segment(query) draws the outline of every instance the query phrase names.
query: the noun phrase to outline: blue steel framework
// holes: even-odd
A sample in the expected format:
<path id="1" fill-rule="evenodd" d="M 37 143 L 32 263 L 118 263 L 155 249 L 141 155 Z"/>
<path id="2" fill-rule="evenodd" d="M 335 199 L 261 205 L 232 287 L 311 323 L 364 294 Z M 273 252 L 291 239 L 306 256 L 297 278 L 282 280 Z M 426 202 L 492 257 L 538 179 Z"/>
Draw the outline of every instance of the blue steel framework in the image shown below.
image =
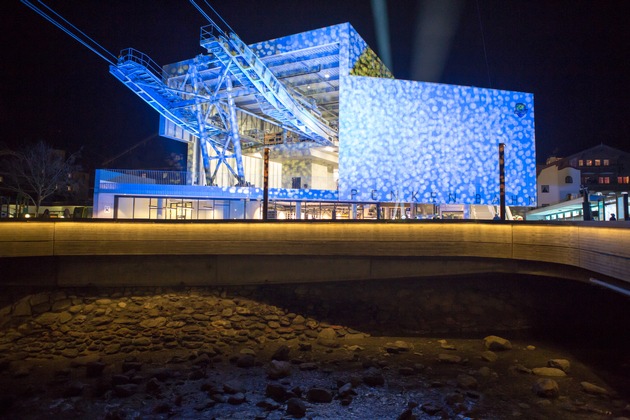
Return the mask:
<path id="1" fill-rule="evenodd" d="M 243 110 L 234 99 L 241 96 L 253 96 L 259 107 L 257 115 L 270 121 L 278 126 L 292 131 L 305 139 L 324 146 L 336 145 L 338 136 L 336 128 L 323 117 L 316 101 L 307 99 L 294 88 L 285 83 L 231 30 L 224 31 L 215 22 L 208 18 L 212 24 L 201 28 L 200 44 L 209 54 L 200 56 L 186 62 L 185 77 L 169 79 L 147 56 L 129 48 L 121 53 L 116 64 L 110 66 L 110 72 L 173 124 L 193 135 L 188 137 L 196 150 L 190 156 L 200 156 L 203 164 L 203 173 L 199 164 L 197 172 L 204 175 L 195 177 L 190 183 L 201 185 L 214 185 L 217 173 L 222 164 L 227 168 L 236 180 L 237 185 L 246 185 L 242 157 L 242 149 L 237 110 Z M 212 168 L 210 160 L 218 161 Z M 304 69 L 300 69 L 300 75 L 304 74 Z"/>

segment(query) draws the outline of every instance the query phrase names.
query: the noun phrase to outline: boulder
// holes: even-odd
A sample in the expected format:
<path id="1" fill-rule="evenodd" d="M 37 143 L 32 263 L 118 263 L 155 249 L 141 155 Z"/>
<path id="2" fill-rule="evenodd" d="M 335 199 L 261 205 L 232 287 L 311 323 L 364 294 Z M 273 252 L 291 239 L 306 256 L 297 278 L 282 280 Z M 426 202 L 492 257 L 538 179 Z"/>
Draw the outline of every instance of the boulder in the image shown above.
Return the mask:
<path id="1" fill-rule="evenodd" d="M 409 351 L 413 349 L 413 345 L 407 342 L 400 340 L 398 340 L 394 342 L 389 342 L 385 344 L 385 350 L 389 353 L 396 353 L 405 352 Z"/>
<path id="2" fill-rule="evenodd" d="M 245 354 L 239 356 L 236 361 L 236 366 L 243 368 L 250 368 L 255 366 L 256 364 L 256 360 L 254 356 L 250 354 Z"/>
<path id="3" fill-rule="evenodd" d="M 484 338 L 484 345 L 487 350 L 496 351 L 503 351 L 512 349 L 512 345 L 510 341 L 506 339 L 496 336 L 492 335 Z"/>
<path id="4" fill-rule="evenodd" d="M 332 401 L 333 397 L 332 393 L 328 389 L 315 387 L 308 390 L 306 395 L 309 402 L 316 403 L 328 403 Z"/>
<path id="5" fill-rule="evenodd" d="M 411 408 L 406 408 L 397 418 L 397 420 L 416 420 L 417 418 L 417 416 L 413 414 L 413 409 Z"/>
<path id="6" fill-rule="evenodd" d="M 466 389 L 477 389 L 478 385 L 478 383 L 476 379 L 472 376 L 466 374 L 462 374 L 457 376 L 457 384 L 459 388 Z"/>
<path id="7" fill-rule="evenodd" d="M 541 378 L 536 381 L 532 387 L 533 392 L 539 397 L 548 398 L 558 398 L 559 394 L 559 388 L 557 383 L 555 380 L 547 378 Z"/>
<path id="8" fill-rule="evenodd" d="M 353 386 L 351 382 L 348 382 L 341 386 L 338 390 L 338 396 L 342 398 L 349 396 L 356 395 L 356 391 L 354 391 Z"/>
<path id="9" fill-rule="evenodd" d="M 571 365 L 570 366 L 570 361 L 565 359 L 553 359 L 548 361 L 548 367 L 556 368 L 561 370 L 565 372 L 565 373 L 569 373 Z"/>
<path id="10" fill-rule="evenodd" d="M 239 392 L 239 393 L 234 394 L 229 396 L 227 402 L 230 404 L 235 405 L 239 405 L 245 402 L 246 398 L 244 394 Z"/>
<path id="11" fill-rule="evenodd" d="M 326 347 L 335 348 L 340 346 L 339 341 L 336 333 L 334 329 L 330 328 L 323 328 L 319 333 L 317 339 L 318 344 Z"/>
<path id="12" fill-rule="evenodd" d="M 289 394 L 287 390 L 283 385 L 279 384 L 270 383 L 266 385 L 265 396 L 270 398 L 274 400 L 275 402 L 279 403 L 283 403 L 289 398 Z"/>
<path id="13" fill-rule="evenodd" d="M 286 377 L 291 374 L 291 365 L 289 362 L 272 360 L 269 365 L 267 369 L 267 374 L 269 378 L 274 379 L 278 379 Z"/>
<path id="14" fill-rule="evenodd" d="M 609 393 L 606 389 L 585 381 L 584 381 L 580 383 L 580 384 L 583 391 L 589 394 L 596 395 L 609 395 Z"/>
<path id="15" fill-rule="evenodd" d="M 488 350 L 481 353 L 481 359 L 488 362 L 495 362 L 498 358 L 497 354 L 495 352 Z"/>
<path id="16" fill-rule="evenodd" d="M 297 398 L 290 398 L 287 402 L 287 414 L 288 414 L 296 418 L 301 418 L 305 416 L 306 412 L 306 404 L 301 399 Z"/>
<path id="17" fill-rule="evenodd" d="M 385 381 L 384 377 L 379 369 L 373 368 L 369 368 L 363 375 L 362 379 L 365 384 L 369 386 L 380 386 L 384 385 Z"/>
<path id="18" fill-rule="evenodd" d="M 271 399 L 267 398 L 265 398 L 265 399 L 256 403 L 256 406 L 261 408 L 267 411 L 273 411 L 279 408 L 280 408 L 280 404 Z"/>
<path id="19" fill-rule="evenodd" d="M 559 377 L 563 377 L 567 375 L 566 374 L 563 370 L 555 368 L 547 367 L 541 367 L 537 368 L 533 368 L 532 371 L 533 374 L 539 376 Z"/>
<path id="20" fill-rule="evenodd" d="M 243 393 L 245 392 L 245 388 L 243 384 L 239 380 L 235 379 L 236 380 L 230 380 L 224 383 L 223 386 L 223 391 L 228 394 L 232 394 L 233 395 L 239 393 Z"/>
<path id="21" fill-rule="evenodd" d="M 441 411 L 442 409 L 443 408 L 434 403 L 428 402 L 430 403 L 425 403 L 421 405 L 421 407 L 422 411 L 423 411 L 431 416 L 435 415 Z"/>
<path id="22" fill-rule="evenodd" d="M 438 361 L 441 363 L 446 363 L 457 364 L 462 362 L 462 358 L 459 356 L 450 354 L 440 353 L 442 354 L 438 354 Z"/>
<path id="23" fill-rule="evenodd" d="M 288 361 L 289 359 L 290 348 L 286 345 L 281 345 L 274 353 L 272 356 L 272 360 L 284 361 Z"/>

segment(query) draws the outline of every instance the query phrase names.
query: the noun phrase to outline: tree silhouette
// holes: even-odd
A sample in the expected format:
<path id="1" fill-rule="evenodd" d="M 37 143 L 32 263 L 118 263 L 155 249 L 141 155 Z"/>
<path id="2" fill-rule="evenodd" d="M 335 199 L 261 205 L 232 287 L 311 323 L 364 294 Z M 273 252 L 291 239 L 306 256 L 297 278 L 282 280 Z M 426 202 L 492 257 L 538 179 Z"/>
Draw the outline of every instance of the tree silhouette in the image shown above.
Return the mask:
<path id="1" fill-rule="evenodd" d="M 2 155 L 3 188 L 17 193 L 18 199 L 23 198 L 33 203 L 36 209 L 36 214 L 39 215 L 39 210 L 43 201 L 48 198 L 55 195 L 62 196 L 71 196 L 78 187 L 78 182 L 72 175 L 80 170 L 80 166 L 75 163 L 79 156 L 79 152 L 66 157 L 65 152 L 54 149 L 42 141 L 17 152 L 11 151 L 5 151 Z"/>

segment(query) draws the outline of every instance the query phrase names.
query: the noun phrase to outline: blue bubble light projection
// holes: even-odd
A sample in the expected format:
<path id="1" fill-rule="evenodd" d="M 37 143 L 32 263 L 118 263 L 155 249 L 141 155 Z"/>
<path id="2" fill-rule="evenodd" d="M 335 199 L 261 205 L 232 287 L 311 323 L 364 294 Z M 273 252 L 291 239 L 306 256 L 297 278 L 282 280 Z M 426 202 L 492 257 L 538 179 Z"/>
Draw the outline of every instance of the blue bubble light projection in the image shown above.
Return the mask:
<path id="1" fill-rule="evenodd" d="M 340 115 L 339 200 L 398 202 L 481 204 L 499 204 L 499 178 L 498 145 L 504 142 L 506 153 L 506 196 L 508 206 L 536 206 L 535 140 L 533 94 L 450 85 L 354 76 L 346 76 L 340 82 Z"/>

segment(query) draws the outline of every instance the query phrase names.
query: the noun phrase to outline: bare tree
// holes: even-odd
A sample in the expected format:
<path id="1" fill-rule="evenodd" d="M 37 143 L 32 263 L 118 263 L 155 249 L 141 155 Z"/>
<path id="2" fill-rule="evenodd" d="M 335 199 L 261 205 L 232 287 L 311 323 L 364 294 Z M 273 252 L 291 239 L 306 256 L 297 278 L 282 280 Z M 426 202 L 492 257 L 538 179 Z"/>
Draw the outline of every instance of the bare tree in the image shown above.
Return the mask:
<path id="1" fill-rule="evenodd" d="M 54 149 L 41 141 L 19 152 L 6 152 L 2 160 L 4 179 L 3 185 L 6 189 L 17 193 L 18 197 L 24 197 L 34 204 L 36 211 L 38 216 L 42 201 L 54 195 L 65 196 L 71 195 L 77 187 L 77 182 L 72 175 L 81 169 L 76 163 L 79 152 L 66 157 L 64 152 Z"/>

